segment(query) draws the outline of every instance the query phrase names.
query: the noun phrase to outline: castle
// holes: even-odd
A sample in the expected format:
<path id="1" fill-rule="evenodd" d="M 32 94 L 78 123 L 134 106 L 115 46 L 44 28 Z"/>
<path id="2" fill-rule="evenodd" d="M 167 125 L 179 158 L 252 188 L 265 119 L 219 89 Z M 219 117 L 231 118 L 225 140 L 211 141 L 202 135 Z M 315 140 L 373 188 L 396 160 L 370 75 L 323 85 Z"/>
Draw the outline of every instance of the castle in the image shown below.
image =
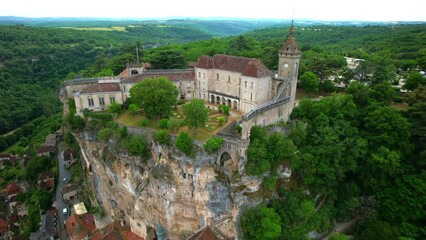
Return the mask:
<path id="1" fill-rule="evenodd" d="M 288 36 L 278 54 L 279 60 L 278 72 L 274 74 L 258 59 L 239 57 L 219 54 L 214 56 L 201 56 L 193 69 L 145 70 L 144 65 L 127 65 L 126 69 L 116 77 L 110 77 L 86 79 L 75 79 L 65 82 L 68 96 L 74 96 L 77 114 L 82 114 L 83 110 L 101 111 L 107 108 L 110 103 L 115 102 L 123 104 L 130 95 L 129 90 L 133 85 L 147 78 L 166 77 L 179 89 L 179 98 L 188 100 L 194 98 L 202 99 L 211 104 L 226 104 L 232 109 L 244 114 L 240 123 L 243 127 L 242 139 L 248 139 L 250 127 L 254 125 L 268 125 L 280 121 L 287 121 L 294 105 L 301 52 L 298 47 L 294 37 L 294 28 L 292 23 Z"/>
<path id="2" fill-rule="evenodd" d="M 245 198 L 244 193 L 232 193 L 227 186 L 215 178 L 215 170 L 230 176 L 236 172 L 243 175 L 251 127 L 257 125 L 268 125 L 281 121 L 287 121 L 294 106 L 300 58 L 301 54 L 294 37 L 294 29 L 292 24 L 288 36 L 278 53 L 279 65 L 277 73 L 273 73 L 258 59 L 221 55 L 200 57 L 192 69 L 148 70 L 142 65 L 129 65 L 120 75 L 113 77 L 90 79 L 73 79 L 65 83 L 68 96 L 74 96 L 77 114 L 82 114 L 84 109 L 99 111 L 106 109 L 111 102 L 124 103 L 129 96 L 129 89 L 135 84 L 147 78 L 166 77 L 179 89 L 179 99 L 202 99 L 210 104 L 226 104 L 232 109 L 242 113 L 241 119 L 230 123 L 216 134 L 225 140 L 216 154 L 201 154 L 194 159 L 181 155 L 173 155 L 173 149 L 154 147 L 152 151 L 154 164 L 158 169 L 167 168 L 177 183 L 151 177 L 150 170 L 144 168 L 139 161 L 128 161 L 131 156 L 120 158 L 113 169 L 98 158 L 110 150 L 96 141 L 85 141 L 82 137 L 79 142 L 88 169 L 96 172 L 97 182 L 105 194 L 101 196 L 104 207 L 110 211 L 111 215 L 118 216 L 124 215 L 128 220 L 132 231 L 145 239 L 160 220 L 164 227 L 165 235 L 176 237 L 183 230 L 193 230 L 194 226 L 216 226 L 229 224 L 233 230 L 238 211 Z M 148 129 L 131 128 L 133 132 L 145 134 Z M 241 126 L 241 133 L 236 133 L 235 129 L 236 125 Z M 111 184 L 117 184 L 114 189 Z"/>

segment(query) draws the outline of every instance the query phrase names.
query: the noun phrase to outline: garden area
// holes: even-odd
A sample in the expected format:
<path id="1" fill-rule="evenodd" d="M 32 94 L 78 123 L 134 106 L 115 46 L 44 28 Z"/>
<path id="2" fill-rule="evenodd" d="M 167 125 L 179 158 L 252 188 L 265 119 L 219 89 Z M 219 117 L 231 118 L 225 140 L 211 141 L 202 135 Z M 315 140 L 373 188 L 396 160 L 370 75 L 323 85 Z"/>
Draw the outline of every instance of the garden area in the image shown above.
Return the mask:
<path id="1" fill-rule="evenodd" d="M 214 135 L 229 123 L 233 121 L 238 117 L 234 114 L 226 115 L 223 111 L 215 110 L 209 107 L 208 110 L 209 112 L 208 119 L 204 125 L 198 128 L 195 135 L 194 130 L 189 128 L 186 122 L 186 118 L 183 112 L 183 105 L 178 105 L 177 107 L 172 109 L 172 113 L 171 117 L 158 119 L 159 118 L 149 119 L 147 116 L 142 110 L 139 110 L 134 113 L 128 110 L 122 111 L 116 118 L 116 122 L 126 126 L 137 127 L 144 127 L 156 130 L 163 129 L 168 129 L 171 134 L 177 134 L 181 132 L 185 132 L 194 139 L 201 141 L 205 141 L 209 138 Z"/>

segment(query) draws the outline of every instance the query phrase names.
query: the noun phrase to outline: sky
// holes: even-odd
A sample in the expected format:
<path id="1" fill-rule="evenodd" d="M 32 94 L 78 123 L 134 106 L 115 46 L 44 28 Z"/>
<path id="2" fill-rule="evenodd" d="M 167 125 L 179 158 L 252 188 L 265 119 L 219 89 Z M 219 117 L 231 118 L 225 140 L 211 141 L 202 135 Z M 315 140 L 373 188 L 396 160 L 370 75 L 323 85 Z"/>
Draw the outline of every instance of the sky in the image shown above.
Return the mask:
<path id="1" fill-rule="evenodd" d="M 331 21 L 426 21 L 426 0 L 389 1 L 383 0 L 295 0 L 262 0 L 258 2 L 250 0 L 216 0 L 212 1 L 194 0 L 121 0 L 117 1 L 107 0 L 8 0 L 1 0 L 0 7 L 0 16 L 39 17 L 78 17 L 101 18 L 126 18 L 135 19 L 158 18 L 172 18 L 176 17 L 189 18 L 244 18 L 267 19 L 301 19 Z"/>

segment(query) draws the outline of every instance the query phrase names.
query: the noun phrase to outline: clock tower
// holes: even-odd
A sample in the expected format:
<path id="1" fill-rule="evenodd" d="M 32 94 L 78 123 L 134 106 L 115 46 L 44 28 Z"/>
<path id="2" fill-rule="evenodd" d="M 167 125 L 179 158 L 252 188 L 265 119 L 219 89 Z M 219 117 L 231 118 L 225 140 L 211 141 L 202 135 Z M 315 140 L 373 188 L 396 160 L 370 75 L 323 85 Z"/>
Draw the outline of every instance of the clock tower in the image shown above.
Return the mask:
<path id="1" fill-rule="evenodd" d="M 294 31 L 293 20 L 289 32 L 288 36 L 279 52 L 278 57 L 279 55 L 278 76 L 279 78 L 286 81 L 289 81 L 291 89 L 290 93 L 291 101 L 294 105 L 294 103 L 296 92 L 298 76 L 299 66 L 299 61 L 301 56 L 301 52 L 298 48 L 296 41 L 294 37 Z"/>

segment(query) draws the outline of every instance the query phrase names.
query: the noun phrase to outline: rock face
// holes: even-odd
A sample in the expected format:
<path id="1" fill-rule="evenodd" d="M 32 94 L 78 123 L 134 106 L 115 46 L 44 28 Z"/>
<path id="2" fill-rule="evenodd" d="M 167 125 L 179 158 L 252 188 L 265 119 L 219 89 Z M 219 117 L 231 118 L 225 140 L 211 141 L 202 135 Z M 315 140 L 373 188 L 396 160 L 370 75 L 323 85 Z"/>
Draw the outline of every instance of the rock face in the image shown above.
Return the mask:
<path id="1" fill-rule="evenodd" d="M 227 237 L 237 238 L 235 226 L 241 206 L 249 202 L 245 193 L 258 190 L 246 186 L 260 186 L 260 181 L 255 178 L 239 177 L 238 170 L 233 173 L 232 179 L 229 177 L 232 173 L 226 173 L 217 166 L 218 155 L 204 152 L 200 143 L 193 144 L 196 151 L 194 159 L 181 153 L 172 146 L 164 146 L 151 142 L 150 151 L 150 157 L 144 159 L 137 156 L 132 156 L 123 149 L 119 148 L 113 140 L 106 142 L 99 142 L 87 137 L 87 134 L 75 135 L 80 145 L 85 164 L 89 172 L 90 179 L 98 200 L 102 204 L 104 211 L 115 220 L 122 220 L 131 226 L 132 231 L 146 239 L 154 239 L 156 226 L 159 221 L 164 229 L 164 236 L 168 239 L 183 239 L 200 228 L 209 225 L 217 232 Z M 150 134 L 146 134 L 148 141 L 151 139 Z M 260 202 L 258 199 L 251 202 Z M 234 183 L 233 179 L 238 179 Z"/>

